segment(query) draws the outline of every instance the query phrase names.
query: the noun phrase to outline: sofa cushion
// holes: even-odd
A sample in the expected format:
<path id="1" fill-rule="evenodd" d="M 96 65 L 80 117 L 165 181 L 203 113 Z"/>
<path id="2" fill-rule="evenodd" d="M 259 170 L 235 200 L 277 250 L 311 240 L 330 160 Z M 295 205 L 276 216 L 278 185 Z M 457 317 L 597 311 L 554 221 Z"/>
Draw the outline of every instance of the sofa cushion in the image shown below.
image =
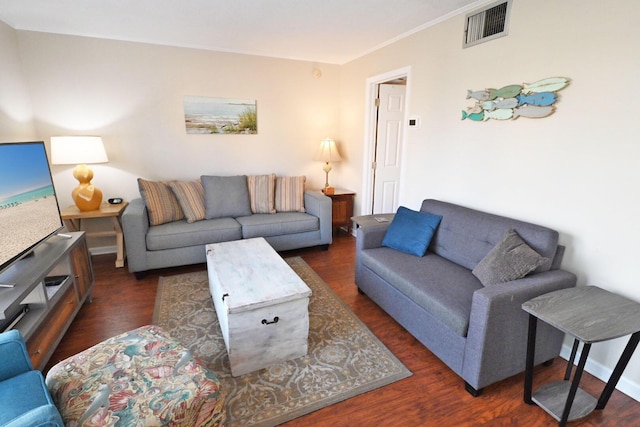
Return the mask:
<path id="1" fill-rule="evenodd" d="M 234 217 L 250 215 L 251 212 L 247 182 L 247 178 L 244 174 L 237 176 L 202 176 L 201 179 L 205 192 L 205 205 L 206 219 L 210 219 L 226 217 Z"/>
<path id="2" fill-rule="evenodd" d="M 275 188 L 276 174 L 271 174 L 269 175 L 247 176 L 247 181 L 250 200 L 250 205 L 252 213 L 275 213 Z"/>
<path id="3" fill-rule="evenodd" d="M 277 212 L 306 212 L 304 205 L 304 188 L 306 177 L 304 176 L 297 176 L 293 177 L 276 177 L 275 200 L 275 208 Z"/>
<path id="4" fill-rule="evenodd" d="M 506 282 L 522 278 L 544 263 L 548 261 L 548 259 L 540 255 L 525 243 L 515 230 L 511 229 L 505 233 L 502 239 L 478 264 L 472 271 L 475 276 L 479 279 L 484 286 Z"/>
<path id="5" fill-rule="evenodd" d="M 250 216 L 235 218 L 241 224 L 243 238 L 266 237 L 306 232 L 319 230 L 319 219 L 312 215 L 306 213 L 294 212 L 284 212 L 273 214 L 255 214 Z"/>
<path id="6" fill-rule="evenodd" d="M 362 250 L 360 254 L 362 264 L 386 281 L 392 284 L 401 292 L 441 321 L 445 325 L 460 336 L 467 336 L 473 295 L 475 291 L 483 287 L 477 278 L 467 269 L 430 252 L 423 257 L 408 256 L 400 251 L 385 247 Z"/>
<path id="7" fill-rule="evenodd" d="M 240 225 L 234 218 L 217 218 L 219 219 L 203 220 L 189 224 L 184 220 L 160 225 L 155 227 L 150 227 L 146 236 L 146 245 L 148 250 L 159 250 L 202 245 L 226 241 L 242 239 L 242 233 Z"/>
<path id="8" fill-rule="evenodd" d="M 148 213 L 150 225 L 154 226 L 180 220 L 184 218 L 183 211 L 174 194 L 170 188 L 167 181 L 148 181 L 138 177 L 138 184 L 140 193 L 146 205 Z"/>
<path id="9" fill-rule="evenodd" d="M 179 204 L 188 223 L 199 221 L 205 219 L 204 192 L 204 188 L 200 180 L 187 181 L 189 182 L 177 181 L 169 182 L 169 186 L 173 192 Z"/>
<path id="10" fill-rule="evenodd" d="M 427 212 L 420 212 L 411 210 L 401 205 L 398 209 L 382 241 L 382 245 L 417 256 L 424 256 L 436 229 L 441 221 L 442 216 L 431 214 Z"/>

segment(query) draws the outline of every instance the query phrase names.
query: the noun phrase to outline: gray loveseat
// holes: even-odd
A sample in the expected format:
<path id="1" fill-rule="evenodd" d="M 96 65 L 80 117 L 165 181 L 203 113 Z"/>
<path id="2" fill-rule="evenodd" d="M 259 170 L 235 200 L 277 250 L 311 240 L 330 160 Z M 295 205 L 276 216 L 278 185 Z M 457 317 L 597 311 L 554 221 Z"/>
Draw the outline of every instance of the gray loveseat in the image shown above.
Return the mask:
<path id="1" fill-rule="evenodd" d="M 420 211 L 442 216 L 425 256 L 416 256 L 382 245 L 389 223 L 357 228 L 355 283 L 359 290 L 373 300 L 464 380 L 467 391 L 476 396 L 488 385 L 524 371 L 527 341 L 528 316 L 521 308 L 522 303 L 541 294 L 576 285 L 576 275 L 559 269 L 565 247 L 558 246 L 558 233 L 548 228 L 435 200 L 424 200 Z M 520 279 L 484 286 L 473 271 L 501 240 L 509 230 L 514 230 L 536 252 L 546 258 L 534 271 Z M 536 364 L 550 361 L 559 354 L 564 334 L 542 323 L 538 327 L 536 346 Z"/>
<path id="2" fill-rule="evenodd" d="M 122 214 L 122 224 L 127 253 L 127 262 L 129 271 L 136 274 L 137 278 L 143 277 L 146 270 L 207 262 L 204 249 L 207 244 L 246 238 L 264 237 L 276 251 L 281 251 L 323 245 L 326 249 L 332 241 L 332 200 L 319 191 L 306 190 L 301 192 L 304 202 L 304 212 L 245 213 L 240 216 L 231 215 L 207 219 L 199 219 L 188 222 L 186 218 L 151 226 L 147 203 L 141 198 L 132 200 Z M 226 186 L 222 194 L 213 194 L 217 200 L 230 204 L 234 204 L 234 195 L 229 193 L 230 186 Z M 208 201 L 207 212 L 213 209 Z"/>

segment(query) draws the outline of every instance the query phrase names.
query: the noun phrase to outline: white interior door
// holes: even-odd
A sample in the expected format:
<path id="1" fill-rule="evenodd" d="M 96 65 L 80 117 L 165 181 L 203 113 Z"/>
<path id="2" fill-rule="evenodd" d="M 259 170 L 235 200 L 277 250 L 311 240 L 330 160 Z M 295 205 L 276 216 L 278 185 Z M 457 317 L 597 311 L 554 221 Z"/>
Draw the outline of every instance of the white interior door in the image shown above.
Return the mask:
<path id="1" fill-rule="evenodd" d="M 395 84 L 379 84 L 378 100 L 379 99 L 374 167 L 373 214 L 390 213 L 397 211 L 399 200 L 400 179 L 401 169 L 401 145 L 404 126 L 406 86 Z"/>

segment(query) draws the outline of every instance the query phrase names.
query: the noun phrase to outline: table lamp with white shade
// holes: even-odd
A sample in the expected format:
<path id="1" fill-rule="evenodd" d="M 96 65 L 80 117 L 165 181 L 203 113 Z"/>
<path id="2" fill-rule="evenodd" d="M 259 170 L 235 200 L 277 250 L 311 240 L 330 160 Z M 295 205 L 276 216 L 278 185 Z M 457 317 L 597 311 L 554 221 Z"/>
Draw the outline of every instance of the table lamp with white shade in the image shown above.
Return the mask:
<path id="1" fill-rule="evenodd" d="M 328 175 L 332 168 L 330 162 L 337 162 L 342 160 L 337 148 L 336 144 L 334 140 L 330 138 L 326 138 L 321 141 L 319 150 L 315 158 L 318 160 L 325 162 L 323 169 L 326 175 L 325 188 L 324 186 L 323 192 L 330 195 L 334 193 L 334 188 L 329 185 L 328 179 Z"/>
<path id="2" fill-rule="evenodd" d="M 89 211 L 98 209 L 102 201 L 102 191 L 92 184 L 93 172 L 87 165 L 94 163 L 106 163 L 108 160 L 101 137 L 97 136 L 59 136 L 55 137 L 51 137 L 51 163 L 54 165 L 66 165 L 73 164 L 78 165 L 74 168 L 73 175 L 79 181 L 79 185 L 72 191 L 73 200 L 80 211 Z"/>

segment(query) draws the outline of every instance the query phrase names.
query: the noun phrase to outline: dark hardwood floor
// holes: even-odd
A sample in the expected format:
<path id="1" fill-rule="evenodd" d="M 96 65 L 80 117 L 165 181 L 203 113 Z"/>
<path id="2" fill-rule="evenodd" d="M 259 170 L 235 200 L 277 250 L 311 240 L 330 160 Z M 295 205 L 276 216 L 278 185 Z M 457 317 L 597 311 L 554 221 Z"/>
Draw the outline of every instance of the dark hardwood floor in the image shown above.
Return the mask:
<path id="1" fill-rule="evenodd" d="M 385 344 L 413 373 L 411 377 L 333 405 L 287 423 L 287 426 L 502 426 L 554 426 L 558 423 L 538 407 L 524 404 L 522 399 L 524 375 L 520 374 L 486 388 L 481 397 L 473 398 L 465 391 L 462 380 L 449 369 L 367 297 L 358 293 L 354 283 L 355 239 L 343 233 L 334 237 L 334 242 L 327 252 L 316 248 L 282 253 L 284 257 L 299 255 L 317 272 Z M 92 302 L 84 305 L 49 362 L 49 366 L 109 337 L 151 322 L 159 277 L 206 269 L 206 265 L 200 265 L 152 271 L 142 280 L 137 280 L 125 268 L 115 269 L 114 264 L 115 255 L 101 255 L 92 257 L 96 280 Z M 604 411 L 596 411 L 583 420 L 572 422 L 568 426 L 640 426 L 640 403 L 616 390 Z M 563 359 L 557 358 L 551 367 L 537 367 L 534 375 L 534 389 L 546 382 L 562 378 L 566 364 Z M 605 384 L 589 374 L 584 374 L 581 387 L 597 397 Z"/>

